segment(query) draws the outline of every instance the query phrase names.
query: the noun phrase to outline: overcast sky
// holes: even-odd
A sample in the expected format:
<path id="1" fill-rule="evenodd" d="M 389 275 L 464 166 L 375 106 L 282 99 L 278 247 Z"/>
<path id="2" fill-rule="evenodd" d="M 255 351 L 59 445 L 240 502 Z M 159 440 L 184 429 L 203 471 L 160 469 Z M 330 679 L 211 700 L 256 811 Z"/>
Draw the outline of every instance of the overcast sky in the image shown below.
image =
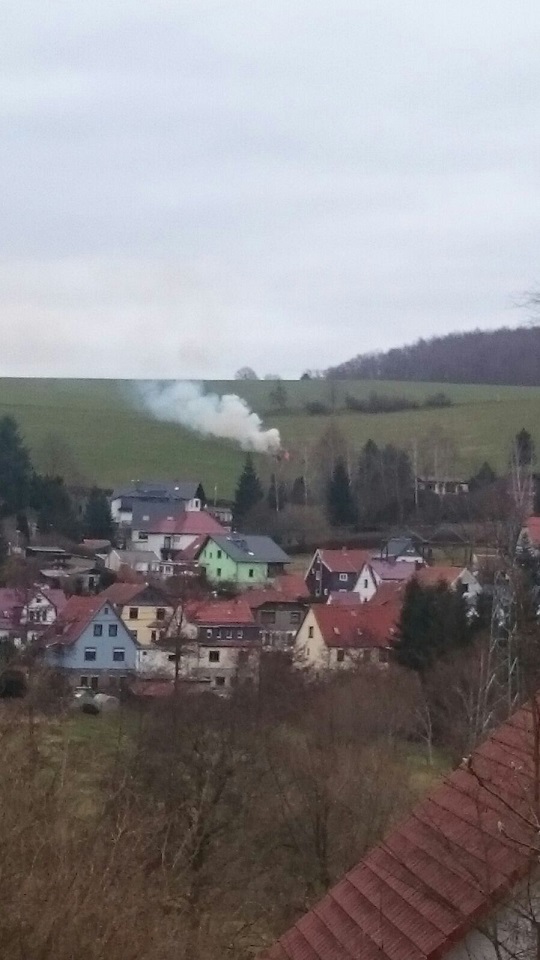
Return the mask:
<path id="1" fill-rule="evenodd" d="M 3 212 L 0 239 L 1 374 L 26 376 L 228 377 L 242 364 L 288 376 L 434 333 L 519 323 L 528 317 L 513 305 L 523 292 L 540 285 L 540 7 L 538 0 L 137 0 L 9 0 L 4 4 L 0 34 L 0 162 Z"/>

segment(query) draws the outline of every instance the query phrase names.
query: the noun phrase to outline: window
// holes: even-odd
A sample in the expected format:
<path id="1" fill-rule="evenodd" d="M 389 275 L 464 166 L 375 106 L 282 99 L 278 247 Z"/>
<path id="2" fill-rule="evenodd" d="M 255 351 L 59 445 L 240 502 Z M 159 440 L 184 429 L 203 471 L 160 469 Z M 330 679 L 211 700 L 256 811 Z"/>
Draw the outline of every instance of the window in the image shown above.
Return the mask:
<path id="1" fill-rule="evenodd" d="M 216 573 L 217 577 L 221 577 L 222 573 L 222 569 L 221 568 L 217 568 Z"/>
<path id="2" fill-rule="evenodd" d="M 90 686 L 93 691 L 97 691 L 98 690 L 99 678 L 98 676 L 92 676 L 90 679 Z"/>
<path id="3" fill-rule="evenodd" d="M 103 625 L 101 624 L 94 624 L 93 629 L 93 635 L 96 637 L 101 637 L 103 634 Z"/>
<path id="4" fill-rule="evenodd" d="M 223 551 L 219 550 L 217 552 L 217 559 L 221 559 L 222 557 L 222 552 Z"/>
<path id="5" fill-rule="evenodd" d="M 80 677 L 80 686 L 86 688 L 88 687 L 88 676 L 84 675 Z"/>
<path id="6" fill-rule="evenodd" d="M 104 613 L 105 615 L 109 615 L 110 611 L 108 607 L 106 606 L 104 609 Z"/>
<path id="7" fill-rule="evenodd" d="M 108 628 L 108 633 L 109 637 L 116 637 L 118 633 L 118 628 L 117 624 L 110 624 Z"/>
<path id="8" fill-rule="evenodd" d="M 221 676 L 219 676 L 215 678 L 215 686 L 217 686 L 221 687 L 225 686 L 225 677 Z"/>
<path id="9" fill-rule="evenodd" d="M 163 621 L 165 618 L 166 612 L 164 608 L 157 608 L 156 613 L 156 619 L 159 621 Z"/>
<path id="10" fill-rule="evenodd" d="M 222 635 L 222 633 L 221 629 L 218 629 L 216 632 L 216 638 L 221 639 Z"/>
<path id="11" fill-rule="evenodd" d="M 148 541 L 148 533 L 139 530 L 138 535 L 138 540 L 141 541 Z"/>
<path id="12" fill-rule="evenodd" d="M 366 578 L 365 577 L 363 582 L 364 586 L 364 589 L 367 589 L 369 585 L 368 579 Z"/>
<path id="13" fill-rule="evenodd" d="M 300 623 L 300 612 L 296 611 L 292 611 L 290 614 L 290 624 L 292 625 L 296 625 Z"/>
<path id="14" fill-rule="evenodd" d="M 216 650 L 210 650 L 209 653 L 209 662 L 214 663 L 219 663 L 220 661 L 220 651 Z"/>
<path id="15" fill-rule="evenodd" d="M 338 649 L 336 653 L 336 659 L 338 663 L 344 662 L 345 658 L 345 651 L 342 649 Z"/>
<path id="16" fill-rule="evenodd" d="M 339 580 L 342 582 L 347 582 L 348 580 L 348 574 L 344 573 L 340 573 L 339 576 Z"/>
<path id="17" fill-rule="evenodd" d="M 231 630 L 227 630 L 226 633 L 226 639 L 227 639 L 231 640 L 233 636 L 233 631 Z"/>
<path id="18" fill-rule="evenodd" d="M 274 625 L 276 621 L 276 615 L 275 611 L 261 611 L 261 623 L 264 625 Z"/>
<path id="19" fill-rule="evenodd" d="M 96 661 L 97 652 L 95 647 L 87 647 L 84 651 L 84 658 L 85 662 L 91 662 Z"/>
<path id="20" fill-rule="evenodd" d="M 129 618 L 130 620 L 134 620 L 138 619 L 138 608 L 130 608 L 129 611 Z"/>
<path id="21" fill-rule="evenodd" d="M 206 633 L 207 638 L 211 639 L 213 634 L 212 629 L 208 629 L 207 628 Z"/>
<path id="22" fill-rule="evenodd" d="M 253 578 L 254 574 L 254 570 L 253 568 L 249 568 L 248 575 L 249 578 Z"/>
<path id="23" fill-rule="evenodd" d="M 310 639 L 314 637 L 314 630 L 313 626 L 310 626 L 308 629 L 308 638 L 310 638 Z"/>
<path id="24" fill-rule="evenodd" d="M 168 662 L 175 663 L 177 658 L 176 654 L 172 654 L 168 655 Z"/>
<path id="25" fill-rule="evenodd" d="M 116 647 L 118 648 L 113 648 L 113 662 L 125 662 L 125 648 L 120 648 Z"/>
<path id="26" fill-rule="evenodd" d="M 243 639 L 243 630 L 238 630 L 237 633 L 237 639 Z"/>
<path id="27" fill-rule="evenodd" d="M 152 630 L 151 633 L 151 641 L 154 642 L 156 641 L 157 636 L 157 632 L 156 630 Z"/>

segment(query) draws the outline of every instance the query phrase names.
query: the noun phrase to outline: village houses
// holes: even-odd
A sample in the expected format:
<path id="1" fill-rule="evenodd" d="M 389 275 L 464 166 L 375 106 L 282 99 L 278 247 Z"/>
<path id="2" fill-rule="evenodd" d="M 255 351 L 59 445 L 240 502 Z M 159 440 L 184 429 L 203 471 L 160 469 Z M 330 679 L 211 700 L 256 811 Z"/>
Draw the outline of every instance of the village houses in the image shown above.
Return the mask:
<path id="1" fill-rule="evenodd" d="M 132 527 L 134 507 L 144 505 L 151 509 L 155 504 L 173 506 L 179 510 L 196 511 L 203 509 L 206 499 L 202 483 L 191 481 L 179 481 L 173 484 L 154 482 L 138 482 L 129 487 L 115 490 L 110 499 L 111 514 L 113 521 L 121 527 Z"/>
<path id="2" fill-rule="evenodd" d="M 35 640 L 51 626 L 61 614 L 67 602 L 67 597 L 63 591 L 42 586 L 33 585 L 28 587 L 10 588 L 0 588 L 0 640 L 11 640 L 18 646 Z"/>
<path id="3" fill-rule="evenodd" d="M 260 536 L 236 534 L 228 535 L 210 535 L 198 557 L 199 565 L 205 569 L 207 578 L 211 583 L 230 582 L 246 588 L 256 584 L 264 584 L 283 574 L 291 559 L 269 536 Z"/>
<path id="4" fill-rule="evenodd" d="M 118 691 L 127 685 L 129 679 L 136 674 L 139 645 L 123 622 L 111 601 L 101 595 L 90 597 L 72 596 L 63 608 L 61 615 L 43 636 L 43 660 L 47 666 L 63 671 L 75 687 L 87 687 L 95 691 Z"/>
<path id="5" fill-rule="evenodd" d="M 397 623 L 399 618 L 400 606 L 390 602 L 386 604 L 362 604 L 351 607 L 329 604 L 314 604 L 308 611 L 298 631 L 294 646 L 294 662 L 296 667 L 310 671 L 315 675 L 334 670 L 347 669 L 364 664 L 387 664 L 397 635 Z"/>

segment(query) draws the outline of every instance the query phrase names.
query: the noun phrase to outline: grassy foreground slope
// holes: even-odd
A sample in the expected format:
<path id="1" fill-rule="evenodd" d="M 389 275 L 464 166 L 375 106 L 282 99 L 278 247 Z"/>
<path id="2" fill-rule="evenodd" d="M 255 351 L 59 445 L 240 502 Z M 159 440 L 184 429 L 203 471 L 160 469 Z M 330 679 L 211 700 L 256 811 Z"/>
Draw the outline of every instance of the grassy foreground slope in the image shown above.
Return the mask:
<path id="1" fill-rule="evenodd" d="M 473 471 L 486 458 L 498 469 L 504 469 L 511 439 L 522 426 L 529 430 L 540 447 L 540 388 L 359 381 L 337 382 L 332 388 L 327 381 L 287 382 L 288 411 L 278 416 L 272 412 L 270 395 L 275 384 L 267 381 L 245 382 L 209 382 L 206 389 L 241 394 L 263 418 L 267 426 L 279 426 L 285 444 L 293 453 L 290 470 L 295 471 L 295 456 L 316 440 L 331 420 L 328 416 L 310 416 L 304 410 L 305 403 L 316 400 L 336 406 L 335 421 L 357 448 L 370 437 L 379 443 L 390 442 L 409 448 L 414 439 L 421 440 L 435 425 L 452 434 L 461 452 L 463 472 Z M 0 379 L 0 414 L 9 413 L 16 417 L 37 464 L 43 469 L 59 440 L 67 445 L 81 473 L 88 480 L 111 486 L 138 478 L 201 477 L 210 495 L 217 483 L 219 496 L 230 496 L 242 464 L 243 453 L 228 442 L 203 438 L 175 424 L 158 422 L 140 407 L 133 383 L 115 380 L 18 379 Z M 379 393 L 411 397 L 420 401 L 441 389 L 453 400 L 454 406 L 442 409 L 422 409 L 389 414 L 366 415 L 343 410 L 346 393 L 365 398 L 374 389 Z"/>

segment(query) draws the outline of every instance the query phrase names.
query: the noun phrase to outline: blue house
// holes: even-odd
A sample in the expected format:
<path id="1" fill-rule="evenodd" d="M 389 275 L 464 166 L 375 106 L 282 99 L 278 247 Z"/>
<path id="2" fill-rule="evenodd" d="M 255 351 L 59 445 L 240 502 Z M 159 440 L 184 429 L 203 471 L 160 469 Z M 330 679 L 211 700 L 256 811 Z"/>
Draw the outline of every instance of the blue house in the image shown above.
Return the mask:
<path id="1" fill-rule="evenodd" d="M 94 690 L 104 690 L 112 687 L 117 689 L 136 672 L 139 646 L 107 598 L 98 596 L 89 597 L 70 597 L 62 613 L 45 637 L 44 661 L 50 667 L 67 672 L 74 686 L 88 687 Z"/>

